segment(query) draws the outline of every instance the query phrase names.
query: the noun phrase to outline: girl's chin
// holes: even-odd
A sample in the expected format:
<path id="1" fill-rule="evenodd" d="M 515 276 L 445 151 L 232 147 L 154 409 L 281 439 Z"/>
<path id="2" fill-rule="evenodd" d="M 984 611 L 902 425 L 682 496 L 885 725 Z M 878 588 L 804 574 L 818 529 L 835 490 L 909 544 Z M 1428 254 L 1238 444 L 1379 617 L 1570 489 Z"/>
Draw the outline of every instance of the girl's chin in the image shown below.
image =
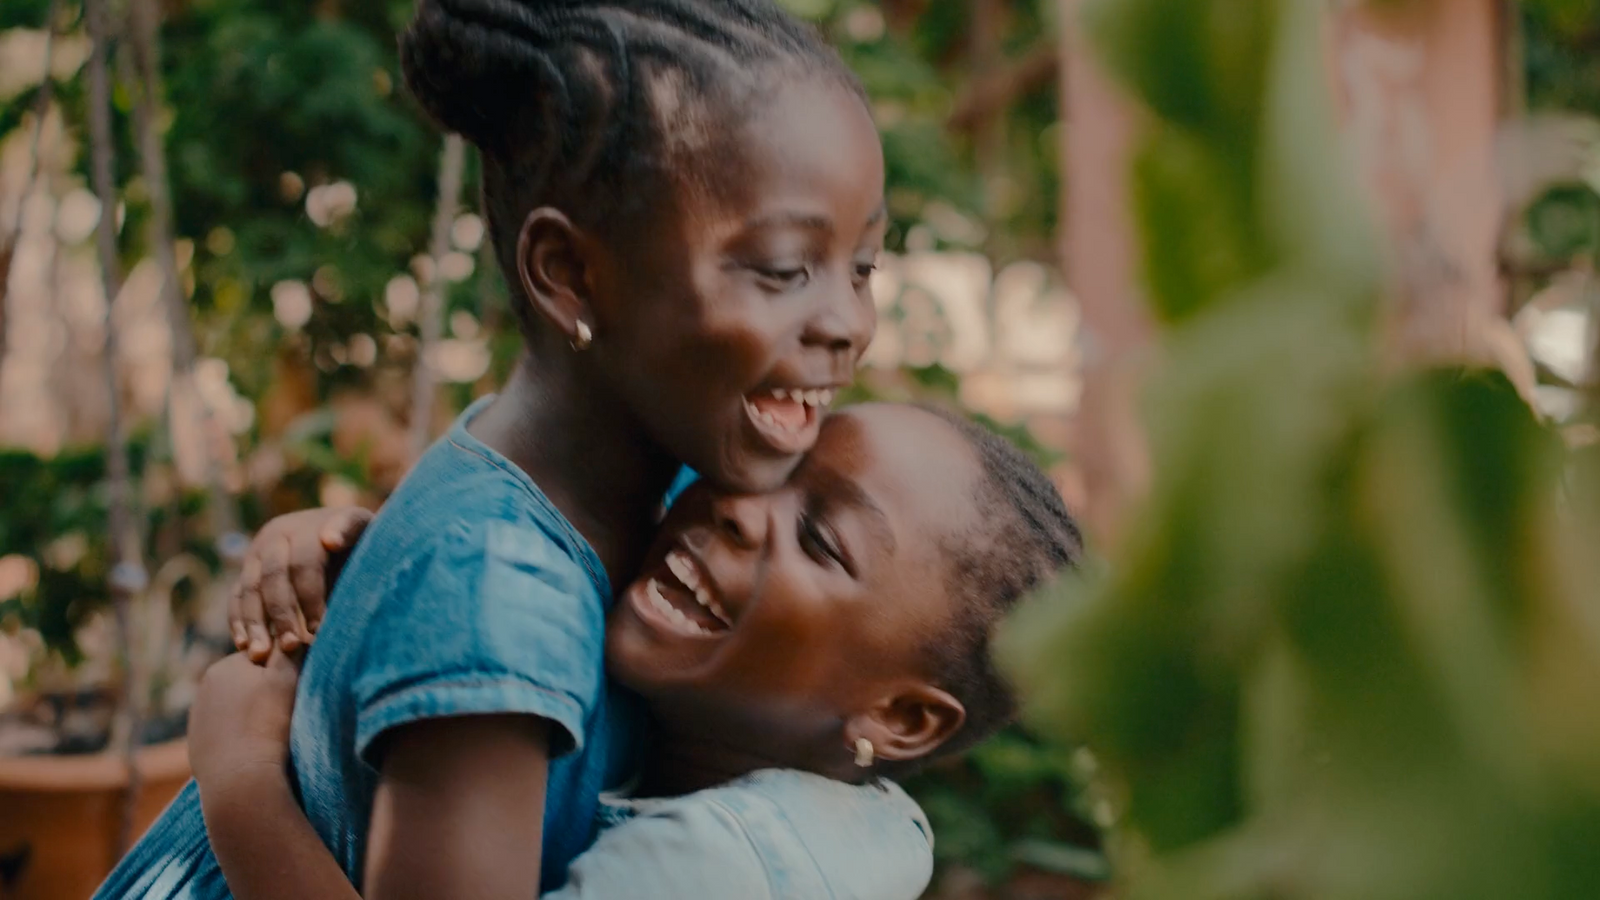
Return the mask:
<path id="1" fill-rule="evenodd" d="M 628 607 L 626 595 L 608 619 L 606 641 L 607 674 L 617 683 L 645 697 L 685 683 L 688 673 L 701 667 L 715 642 L 699 640 L 687 641 L 653 626 L 639 617 L 636 611 Z"/>
<path id="2" fill-rule="evenodd" d="M 731 492 L 747 494 L 762 494 L 776 491 L 784 485 L 803 458 L 801 454 L 778 456 L 745 452 L 738 454 L 716 475 L 701 473 L 711 483 Z"/>

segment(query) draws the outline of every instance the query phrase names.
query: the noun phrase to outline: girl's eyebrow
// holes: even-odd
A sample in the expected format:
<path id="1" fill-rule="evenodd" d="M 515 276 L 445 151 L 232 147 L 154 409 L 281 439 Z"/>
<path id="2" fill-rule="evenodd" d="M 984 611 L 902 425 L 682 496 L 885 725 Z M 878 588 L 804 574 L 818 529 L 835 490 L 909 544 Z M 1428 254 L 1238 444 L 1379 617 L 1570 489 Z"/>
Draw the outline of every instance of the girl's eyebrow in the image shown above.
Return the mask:
<path id="1" fill-rule="evenodd" d="M 808 473 L 818 484 L 821 504 L 824 509 L 842 507 L 861 513 L 872 536 L 891 554 L 897 547 L 897 541 L 887 515 L 859 485 L 836 470 L 819 464 Z"/>
<path id="2" fill-rule="evenodd" d="M 824 232 L 831 234 L 834 228 L 834 222 L 826 215 L 802 213 L 789 211 L 781 211 L 758 216 L 746 221 L 744 230 L 751 231 L 766 227 L 788 226 Z M 886 202 L 881 202 L 867 219 L 866 225 L 869 227 L 878 225 L 886 220 L 888 213 Z"/>
<path id="3" fill-rule="evenodd" d="M 810 230 L 825 232 L 831 234 L 833 230 L 832 220 L 823 215 L 792 212 L 778 212 L 760 216 L 746 221 L 745 230 L 756 230 L 768 227 L 790 226 Z"/>

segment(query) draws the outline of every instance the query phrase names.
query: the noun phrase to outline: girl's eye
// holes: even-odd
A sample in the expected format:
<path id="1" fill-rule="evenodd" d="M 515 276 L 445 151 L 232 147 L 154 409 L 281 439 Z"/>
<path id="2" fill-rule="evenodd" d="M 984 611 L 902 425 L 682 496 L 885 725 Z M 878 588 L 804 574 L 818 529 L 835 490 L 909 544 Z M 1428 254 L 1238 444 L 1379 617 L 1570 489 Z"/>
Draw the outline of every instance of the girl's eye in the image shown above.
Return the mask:
<path id="1" fill-rule="evenodd" d="M 878 268 L 876 262 L 857 262 L 855 265 L 855 275 L 858 285 L 863 284 L 870 280 L 873 274 Z"/>
<path id="2" fill-rule="evenodd" d="M 801 515 L 798 532 L 802 546 L 806 553 L 818 562 L 825 564 L 830 562 L 844 567 L 843 555 L 834 542 L 831 535 L 811 515 Z"/>
<path id="3" fill-rule="evenodd" d="M 809 281 L 810 271 L 808 267 L 758 267 L 751 267 L 765 281 L 781 289 L 790 290 L 802 287 Z"/>

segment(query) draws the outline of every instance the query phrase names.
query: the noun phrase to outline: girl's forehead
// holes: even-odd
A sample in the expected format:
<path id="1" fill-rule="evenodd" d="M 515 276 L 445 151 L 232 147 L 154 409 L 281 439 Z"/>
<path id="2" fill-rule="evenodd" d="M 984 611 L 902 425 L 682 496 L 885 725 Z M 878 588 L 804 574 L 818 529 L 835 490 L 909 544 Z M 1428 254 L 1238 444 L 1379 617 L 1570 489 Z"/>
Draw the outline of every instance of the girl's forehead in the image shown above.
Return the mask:
<path id="1" fill-rule="evenodd" d="M 812 78 L 782 83 L 735 109 L 720 108 L 713 98 L 673 102 L 692 114 L 665 128 L 679 147 L 694 143 L 697 152 L 676 154 L 683 179 L 694 200 L 710 204 L 733 217 L 746 218 L 757 208 L 770 210 L 796 204 L 834 208 L 840 217 L 866 219 L 882 202 L 884 167 L 880 140 L 869 112 L 858 97 L 826 79 Z M 851 214 L 855 205 L 864 208 L 859 216 Z M 862 222 L 840 222 L 858 228 Z"/>
<path id="2" fill-rule="evenodd" d="M 980 472 L 976 455 L 958 431 L 937 416 L 915 407 L 893 404 L 876 404 L 853 407 L 830 415 L 806 464 L 824 467 L 854 482 L 854 487 L 871 498 L 882 509 L 900 534 L 941 535 L 976 514 L 969 500 Z"/>

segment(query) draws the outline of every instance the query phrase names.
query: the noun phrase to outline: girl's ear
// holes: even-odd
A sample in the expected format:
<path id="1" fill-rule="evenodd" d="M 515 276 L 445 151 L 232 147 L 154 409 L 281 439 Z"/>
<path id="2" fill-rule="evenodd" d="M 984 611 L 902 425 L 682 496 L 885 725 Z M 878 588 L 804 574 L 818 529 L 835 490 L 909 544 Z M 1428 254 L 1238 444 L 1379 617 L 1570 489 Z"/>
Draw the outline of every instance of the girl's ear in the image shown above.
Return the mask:
<path id="1" fill-rule="evenodd" d="M 583 231 L 557 209 L 542 207 L 531 212 L 525 220 L 519 235 L 517 255 L 517 275 L 525 295 L 540 317 L 571 342 L 578 342 L 580 331 L 593 334 L 595 322 L 592 300 L 592 256 L 595 245 Z"/>
<path id="2" fill-rule="evenodd" d="M 945 691 L 923 681 L 904 685 L 867 710 L 849 719 L 844 728 L 847 749 L 855 754 L 858 740 L 864 738 L 871 743 L 875 759 L 899 762 L 918 759 L 931 754 L 958 732 L 965 722 L 966 712 L 961 702 Z"/>

